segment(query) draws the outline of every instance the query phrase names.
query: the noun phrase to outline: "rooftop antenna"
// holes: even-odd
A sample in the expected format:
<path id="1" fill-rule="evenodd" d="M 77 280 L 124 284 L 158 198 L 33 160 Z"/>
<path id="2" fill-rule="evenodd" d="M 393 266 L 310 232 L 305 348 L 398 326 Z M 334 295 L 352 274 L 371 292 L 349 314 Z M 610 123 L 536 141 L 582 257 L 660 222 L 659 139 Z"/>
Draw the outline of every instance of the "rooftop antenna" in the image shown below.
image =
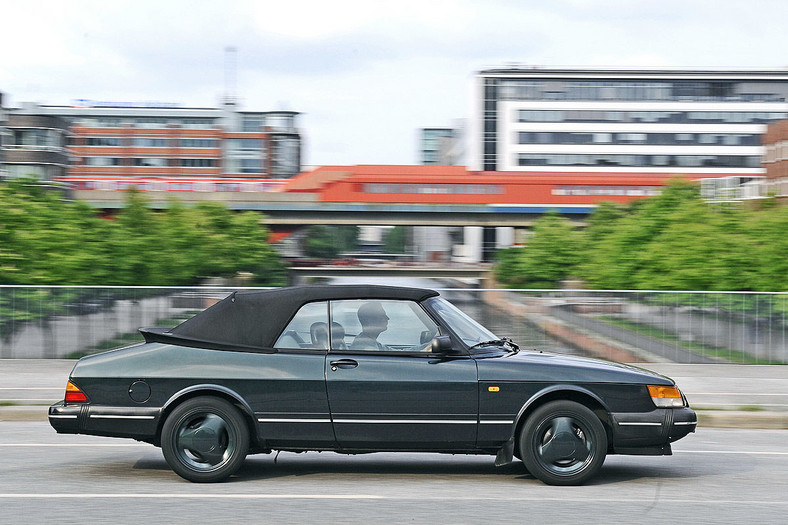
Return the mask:
<path id="1" fill-rule="evenodd" d="M 237 101 L 236 92 L 237 56 L 237 48 L 233 46 L 227 46 L 225 49 L 225 91 L 223 99 L 224 105 L 235 105 Z"/>

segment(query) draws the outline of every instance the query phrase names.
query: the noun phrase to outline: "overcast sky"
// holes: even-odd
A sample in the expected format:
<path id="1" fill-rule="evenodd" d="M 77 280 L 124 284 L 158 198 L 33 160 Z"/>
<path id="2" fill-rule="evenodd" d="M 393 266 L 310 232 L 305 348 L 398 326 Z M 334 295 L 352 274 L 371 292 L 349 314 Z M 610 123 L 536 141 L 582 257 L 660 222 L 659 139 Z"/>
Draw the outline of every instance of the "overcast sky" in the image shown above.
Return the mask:
<path id="1" fill-rule="evenodd" d="M 25 101 L 66 105 L 79 98 L 107 101 L 160 101 L 196 107 L 216 106 L 225 89 L 225 47 L 238 48 L 236 91 L 245 109 L 255 111 L 285 109 L 303 112 L 298 121 L 304 137 L 304 164 L 408 164 L 417 162 L 417 131 L 419 127 L 446 126 L 469 115 L 471 85 L 475 71 L 504 65 L 735 68 L 788 68 L 788 0 L 487 0 L 434 0 L 204 1 L 200 0 L 70 1 L 17 0 L 0 4 L 0 92 L 5 93 L 5 106 L 15 106 Z"/>

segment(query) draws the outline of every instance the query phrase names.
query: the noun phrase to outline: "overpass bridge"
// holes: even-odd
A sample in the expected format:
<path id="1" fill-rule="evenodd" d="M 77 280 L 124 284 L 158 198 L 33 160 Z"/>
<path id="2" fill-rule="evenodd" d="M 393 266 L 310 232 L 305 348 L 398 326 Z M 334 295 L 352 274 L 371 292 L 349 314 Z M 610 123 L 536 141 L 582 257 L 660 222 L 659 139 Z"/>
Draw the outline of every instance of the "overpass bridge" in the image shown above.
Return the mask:
<path id="1" fill-rule="evenodd" d="M 229 199 L 212 197 L 213 202 L 221 202 L 234 211 L 257 211 L 266 215 L 265 223 L 271 226 L 336 225 L 400 226 L 466 226 L 529 227 L 545 212 L 554 211 L 581 225 L 586 217 L 596 208 L 592 205 L 543 205 L 477 204 L 408 203 L 321 202 L 313 200 L 281 198 L 290 196 L 286 194 L 262 194 Z M 102 195 L 97 191 L 86 196 L 80 195 L 78 200 L 83 200 L 98 208 L 115 212 L 125 206 L 121 194 Z M 156 194 L 150 200 L 150 206 L 155 209 L 164 209 L 171 204 L 167 195 Z M 192 205 L 209 200 L 200 195 L 196 198 L 189 194 L 177 195 L 180 202 L 187 205 Z"/>
<path id="2" fill-rule="evenodd" d="M 622 203 L 659 194 L 668 180 L 677 176 L 676 171 L 634 173 L 610 171 L 512 172 L 472 172 L 461 166 L 399 166 L 359 165 L 354 166 L 324 166 L 287 180 L 278 180 L 254 178 L 162 177 L 137 178 L 105 176 L 63 178 L 73 197 L 110 212 L 124 206 L 126 190 L 133 188 L 143 191 L 154 208 L 165 208 L 173 198 L 189 206 L 206 201 L 221 202 L 231 209 L 257 211 L 266 214 L 268 224 L 285 228 L 310 224 L 359 225 L 509 226 L 528 227 L 543 213 L 553 210 L 579 223 L 603 200 Z M 721 177 L 720 173 L 698 173 L 688 177 L 693 180 Z"/>

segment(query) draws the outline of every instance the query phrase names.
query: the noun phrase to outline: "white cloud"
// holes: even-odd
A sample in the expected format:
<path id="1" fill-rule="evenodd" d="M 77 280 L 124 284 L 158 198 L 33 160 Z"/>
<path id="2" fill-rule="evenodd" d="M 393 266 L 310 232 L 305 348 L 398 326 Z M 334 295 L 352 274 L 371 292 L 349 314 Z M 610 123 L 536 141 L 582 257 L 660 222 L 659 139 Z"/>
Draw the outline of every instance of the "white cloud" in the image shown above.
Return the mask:
<path id="1" fill-rule="evenodd" d="M 554 0 L 550 2 L 523 0 L 368 0 L 302 1 L 214 0 L 58 1 L 3 2 L 0 13 L 4 22 L 0 37 L 0 88 L 13 103 L 29 100 L 52 103 L 68 103 L 75 98 L 173 101 L 196 106 L 214 105 L 223 91 L 225 46 L 238 47 L 238 93 L 250 110 L 286 108 L 304 112 L 300 122 L 306 137 L 305 156 L 310 163 L 405 163 L 416 161 L 415 132 L 421 126 L 448 125 L 453 119 L 467 116 L 469 85 L 475 70 L 515 63 L 530 65 L 777 68 L 787 66 L 784 22 L 788 17 L 788 2 L 781 0 L 695 0 L 648 2 L 625 0 Z"/>

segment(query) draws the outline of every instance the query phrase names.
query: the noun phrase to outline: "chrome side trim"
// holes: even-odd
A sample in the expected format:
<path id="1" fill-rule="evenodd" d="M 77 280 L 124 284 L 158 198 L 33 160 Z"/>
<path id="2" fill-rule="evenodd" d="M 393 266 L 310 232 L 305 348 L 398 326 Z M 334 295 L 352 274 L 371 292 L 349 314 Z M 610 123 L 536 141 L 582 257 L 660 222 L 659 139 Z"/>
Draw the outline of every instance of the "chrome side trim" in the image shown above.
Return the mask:
<path id="1" fill-rule="evenodd" d="M 511 425 L 513 422 L 513 420 L 483 420 L 479 422 L 481 423 L 479 424 L 488 424 L 507 425 Z"/>
<path id="2" fill-rule="evenodd" d="M 335 419 L 333 423 L 349 423 L 378 424 L 473 424 L 477 424 L 477 421 L 465 420 L 428 420 L 406 419 L 391 419 L 387 420 L 379 419 Z"/>
<path id="3" fill-rule="evenodd" d="M 685 422 L 674 422 L 674 425 L 678 426 L 681 425 L 693 425 L 697 424 L 697 421 L 689 421 Z"/>
<path id="4" fill-rule="evenodd" d="M 313 419 L 305 418 L 301 419 L 297 418 L 258 418 L 257 421 L 261 423 L 331 423 L 331 419 Z"/>
<path id="5" fill-rule="evenodd" d="M 141 415 L 121 415 L 99 414 L 90 414 L 88 418 L 95 419 L 124 419 L 147 420 L 151 420 L 155 419 L 155 416 Z"/>
<path id="6" fill-rule="evenodd" d="M 618 422 L 618 425 L 623 426 L 662 426 L 663 423 L 659 422 Z"/>
<path id="7" fill-rule="evenodd" d="M 478 421 L 464 420 L 427 420 L 405 419 L 334 419 L 333 423 L 354 424 L 408 424 L 412 423 L 417 424 L 476 424 Z M 330 419 L 289 418 L 256 418 L 259 423 L 332 423 Z M 483 421 L 482 424 L 511 424 L 513 421 Z"/>
<path id="8" fill-rule="evenodd" d="M 50 414 L 48 417 L 52 419 L 77 419 L 78 415 L 58 415 Z"/>

